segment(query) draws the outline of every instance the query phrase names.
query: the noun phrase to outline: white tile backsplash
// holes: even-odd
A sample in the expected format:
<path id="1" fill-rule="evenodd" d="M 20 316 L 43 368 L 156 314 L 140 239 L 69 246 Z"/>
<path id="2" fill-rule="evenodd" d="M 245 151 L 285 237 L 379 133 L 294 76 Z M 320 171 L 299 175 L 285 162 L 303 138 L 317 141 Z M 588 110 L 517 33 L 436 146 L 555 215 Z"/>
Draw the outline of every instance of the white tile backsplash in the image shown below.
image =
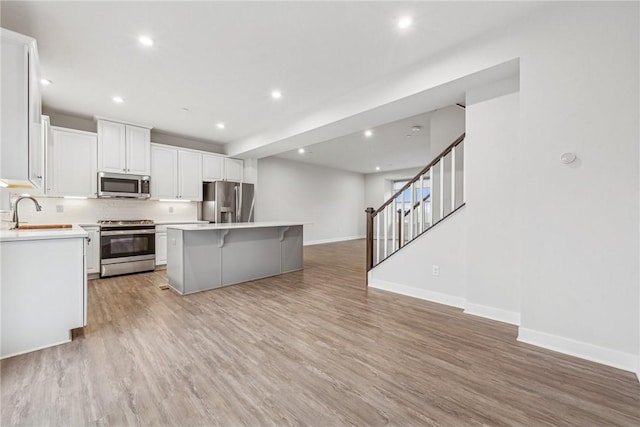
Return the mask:
<path id="1" fill-rule="evenodd" d="M 189 221 L 196 220 L 198 216 L 198 202 L 163 202 L 147 200 L 125 199 L 73 199 L 40 197 L 36 197 L 42 207 L 42 212 L 36 212 L 34 204 L 30 201 L 20 201 L 20 222 L 45 223 L 94 223 L 99 220 L 106 219 L 150 219 L 156 221 Z"/>

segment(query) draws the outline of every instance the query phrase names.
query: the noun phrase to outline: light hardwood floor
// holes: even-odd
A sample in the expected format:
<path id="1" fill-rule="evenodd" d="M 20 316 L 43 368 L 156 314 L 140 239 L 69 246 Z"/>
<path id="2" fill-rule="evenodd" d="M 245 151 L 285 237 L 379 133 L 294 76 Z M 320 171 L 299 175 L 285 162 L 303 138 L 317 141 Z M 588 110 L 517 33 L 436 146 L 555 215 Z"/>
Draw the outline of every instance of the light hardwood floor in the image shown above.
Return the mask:
<path id="1" fill-rule="evenodd" d="M 164 271 L 92 281 L 89 286 L 89 323 L 71 343 L 1 361 L 1 425 L 185 425 L 248 425 L 369 426 L 392 425 L 569 425 L 581 426 L 640 425 L 640 386 L 633 374 L 516 342 L 517 327 L 463 314 L 457 309 L 372 289 L 364 290 L 364 241 L 305 247 L 304 271 L 183 297 L 158 287 L 166 281 Z"/>

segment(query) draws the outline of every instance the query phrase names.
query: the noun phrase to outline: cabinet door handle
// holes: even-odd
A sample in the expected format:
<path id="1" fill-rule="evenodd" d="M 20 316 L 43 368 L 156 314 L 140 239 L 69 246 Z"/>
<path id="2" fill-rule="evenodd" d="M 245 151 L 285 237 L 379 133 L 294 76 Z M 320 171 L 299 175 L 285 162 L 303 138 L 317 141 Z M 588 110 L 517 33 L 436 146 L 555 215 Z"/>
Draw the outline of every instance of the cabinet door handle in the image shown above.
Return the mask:
<path id="1" fill-rule="evenodd" d="M 86 238 L 88 239 L 88 243 L 92 242 L 91 241 L 91 238 L 90 237 Z"/>
<path id="2" fill-rule="evenodd" d="M 36 176 L 37 179 L 41 179 L 44 178 L 40 175 Z"/>

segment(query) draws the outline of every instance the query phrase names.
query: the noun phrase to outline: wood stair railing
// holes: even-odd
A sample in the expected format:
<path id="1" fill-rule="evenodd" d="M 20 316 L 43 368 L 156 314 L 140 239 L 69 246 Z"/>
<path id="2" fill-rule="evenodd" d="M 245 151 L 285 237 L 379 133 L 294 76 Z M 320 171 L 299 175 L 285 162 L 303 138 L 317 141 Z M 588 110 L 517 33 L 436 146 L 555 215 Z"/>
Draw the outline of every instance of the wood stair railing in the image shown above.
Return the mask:
<path id="1" fill-rule="evenodd" d="M 366 267 L 368 271 L 395 253 L 401 248 L 431 228 L 464 205 L 463 173 L 464 169 L 464 144 L 465 134 L 463 133 L 437 156 L 413 178 L 377 209 L 369 207 L 365 211 L 367 215 L 366 224 Z M 406 190 L 410 190 L 408 199 Z"/>

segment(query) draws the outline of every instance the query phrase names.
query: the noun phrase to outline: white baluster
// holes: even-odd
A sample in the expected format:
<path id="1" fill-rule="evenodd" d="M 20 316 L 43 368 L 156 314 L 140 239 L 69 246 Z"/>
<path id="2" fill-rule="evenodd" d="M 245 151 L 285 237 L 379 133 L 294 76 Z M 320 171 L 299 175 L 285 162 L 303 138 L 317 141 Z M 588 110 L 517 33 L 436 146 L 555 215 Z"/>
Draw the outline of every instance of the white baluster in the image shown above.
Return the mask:
<path id="1" fill-rule="evenodd" d="M 461 189 L 461 203 L 465 203 L 465 194 L 466 180 L 464 170 L 465 169 L 464 162 L 464 157 L 465 153 L 464 146 L 464 141 L 463 139 L 459 145 L 460 146 L 463 163 L 463 171 L 462 175 L 463 179 Z"/>
<path id="2" fill-rule="evenodd" d="M 428 223 L 430 228 L 433 224 L 433 210 L 434 190 L 434 186 L 433 188 L 434 183 L 433 166 L 429 168 L 430 184 L 430 207 L 428 213 Z"/>
<path id="3" fill-rule="evenodd" d="M 419 200 L 419 208 L 418 229 L 418 234 L 422 233 L 424 229 L 424 175 L 421 173 L 419 183 L 420 181 Z"/>
<path id="4" fill-rule="evenodd" d="M 456 147 L 454 146 L 451 153 L 452 154 L 451 159 L 451 212 L 455 211 L 456 203 L 455 199 L 456 177 Z"/>
<path id="5" fill-rule="evenodd" d="M 409 223 L 409 241 L 413 239 L 414 233 L 414 216 L 415 194 L 415 182 L 413 182 L 410 187 L 411 194 L 410 199 Z"/>
<path id="6" fill-rule="evenodd" d="M 390 206 L 386 206 L 384 210 L 384 222 L 383 220 L 384 226 L 384 259 L 386 259 L 388 255 L 388 207 Z"/>
<path id="7" fill-rule="evenodd" d="M 439 175 L 440 181 L 439 190 L 440 194 L 439 213 L 439 220 L 442 220 L 444 216 L 444 155 L 439 161 Z"/>
<path id="8" fill-rule="evenodd" d="M 391 209 L 391 215 L 392 219 L 391 223 L 392 235 L 392 252 L 390 253 L 394 253 L 396 249 L 396 207 L 396 203 L 395 198 L 391 204 L 390 203 Z"/>
<path id="9" fill-rule="evenodd" d="M 380 214 L 379 212 L 376 216 L 376 243 L 377 241 L 376 250 L 376 263 L 377 265 L 380 261 Z"/>

